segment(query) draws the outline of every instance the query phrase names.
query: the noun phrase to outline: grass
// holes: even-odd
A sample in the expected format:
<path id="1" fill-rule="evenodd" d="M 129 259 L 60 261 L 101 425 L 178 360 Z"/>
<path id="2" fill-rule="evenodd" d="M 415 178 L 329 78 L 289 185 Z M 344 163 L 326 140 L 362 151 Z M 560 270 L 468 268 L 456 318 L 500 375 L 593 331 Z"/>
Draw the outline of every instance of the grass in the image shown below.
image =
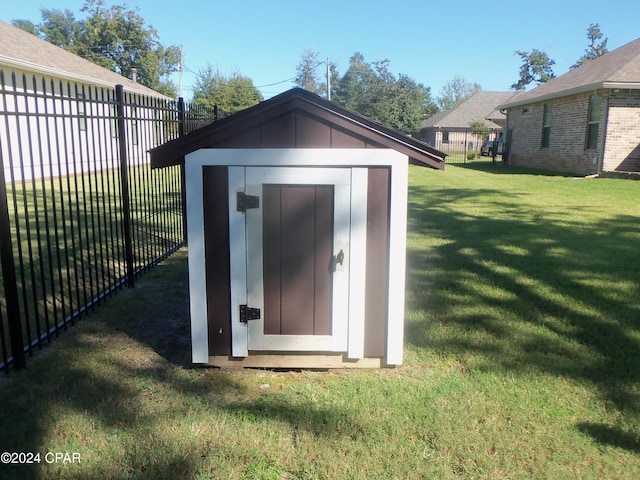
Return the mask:
<path id="1" fill-rule="evenodd" d="M 457 479 L 627 479 L 640 477 L 640 299 L 638 295 L 640 248 L 640 182 L 576 178 L 490 165 L 448 168 L 444 173 L 411 167 L 410 176 L 405 366 L 390 370 L 354 371 L 226 371 L 190 367 L 186 256 L 183 249 L 141 278 L 134 289 L 124 291 L 28 363 L 27 370 L 10 376 L 0 390 L 0 451 L 80 453 L 81 464 L 0 465 L 1 478 L 303 479 L 418 478 Z"/>
<path id="2" fill-rule="evenodd" d="M 126 274 L 122 195 L 118 171 L 111 169 L 77 175 L 7 184 L 13 248 L 24 343 L 28 344 L 75 314 L 122 280 Z M 152 173 L 147 165 L 129 168 L 132 245 L 135 267 L 144 267 L 181 241 L 181 199 L 179 191 L 179 169 L 169 169 Z M 5 310 L 5 294 L 0 271 L 0 310 Z M 0 313 L 0 320 L 7 336 L 8 332 L 7 316 Z"/>

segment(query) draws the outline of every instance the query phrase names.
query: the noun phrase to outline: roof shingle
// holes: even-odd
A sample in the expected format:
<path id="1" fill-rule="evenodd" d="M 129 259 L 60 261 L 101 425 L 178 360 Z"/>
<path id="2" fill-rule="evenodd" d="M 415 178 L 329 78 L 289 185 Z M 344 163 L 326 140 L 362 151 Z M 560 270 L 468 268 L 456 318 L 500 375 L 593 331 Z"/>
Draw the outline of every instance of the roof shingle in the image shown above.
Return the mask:
<path id="1" fill-rule="evenodd" d="M 82 58 L 7 23 L 0 21 L 0 64 L 74 81 L 101 86 L 113 87 L 118 84 L 123 85 L 126 91 L 162 98 L 168 98 L 163 95 L 149 88 Z"/>
<path id="2" fill-rule="evenodd" d="M 640 38 L 618 48 L 598 58 L 591 60 L 579 67 L 549 81 L 531 90 L 520 93 L 511 100 L 500 105 L 501 110 L 560 97 L 604 88 L 640 89 Z"/>

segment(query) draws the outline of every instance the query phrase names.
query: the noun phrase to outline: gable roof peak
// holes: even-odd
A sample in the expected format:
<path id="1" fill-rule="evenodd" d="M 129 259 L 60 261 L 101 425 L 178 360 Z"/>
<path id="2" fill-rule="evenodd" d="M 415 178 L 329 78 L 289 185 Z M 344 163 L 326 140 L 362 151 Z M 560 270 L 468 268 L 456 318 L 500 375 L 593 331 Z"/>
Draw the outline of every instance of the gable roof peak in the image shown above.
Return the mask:
<path id="1" fill-rule="evenodd" d="M 293 88 L 260 103 L 150 150 L 152 168 L 159 168 L 184 162 L 185 155 L 202 148 L 229 148 L 229 141 L 236 148 L 314 148 L 324 144 L 323 148 L 341 148 L 359 145 L 367 147 L 390 148 L 407 155 L 412 163 L 439 169 L 443 168 L 446 154 L 417 139 L 376 122 L 313 93 L 300 88 Z M 331 128 L 331 134 L 321 140 L 319 144 L 316 140 L 309 142 L 298 136 L 298 119 L 315 121 L 316 128 Z M 268 129 L 276 124 L 279 134 L 274 137 L 269 134 L 263 138 L 264 128 Z M 340 140 L 334 140 L 334 131 L 337 139 L 351 138 L 359 141 L 345 143 Z M 282 123 L 283 118 L 290 118 L 292 123 Z M 257 137 L 251 137 L 252 132 L 257 133 Z"/>

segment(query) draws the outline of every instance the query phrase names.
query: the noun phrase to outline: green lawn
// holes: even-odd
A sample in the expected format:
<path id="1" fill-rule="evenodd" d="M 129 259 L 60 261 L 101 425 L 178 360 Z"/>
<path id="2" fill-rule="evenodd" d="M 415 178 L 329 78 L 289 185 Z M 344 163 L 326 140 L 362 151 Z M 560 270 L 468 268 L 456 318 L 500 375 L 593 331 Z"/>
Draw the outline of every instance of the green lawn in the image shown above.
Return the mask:
<path id="1" fill-rule="evenodd" d="M 468 167 L 448 166 L 444 173 L 411 166 L 410 173 L 405 365 L 395 369 L 364 371 L 226 371 L 189 367 L 186 251 L 181 250 L 64 335 L 0 387 L 0 451 L 41 453 L 40 465 L 0 465 L 0 478 L 148 479 L 412 479 L 631 479 L 640 477 L 640 181 L 584 179 L 478 164 Z M 46 452 L 78 453 L 81 464 L 46 463 Z"/>

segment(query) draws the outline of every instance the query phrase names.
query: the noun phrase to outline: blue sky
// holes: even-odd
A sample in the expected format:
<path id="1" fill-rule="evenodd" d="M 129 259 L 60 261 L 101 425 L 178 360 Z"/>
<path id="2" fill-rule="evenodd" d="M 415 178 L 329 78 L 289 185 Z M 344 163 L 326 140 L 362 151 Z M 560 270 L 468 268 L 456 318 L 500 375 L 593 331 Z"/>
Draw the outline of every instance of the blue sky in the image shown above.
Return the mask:
<path id="1" fill-rule="evenodd" d="M 235 71 L 251 78 L 266 99 L 291 88 L 296 67 L 305 48 L 317 51 L 322 59 L 329 58 L 336 63 L 341 74 L 347 70 L 349 57 L 358 50 L 368 62 L 388 58 L 393 74 L 403 73 L 430 88 L 433 97 L 439 96 L 443 86 L 457 75 L 490 91 L 506 91 L 517 79 L 521 60 L 513 53 L 519 49 L 530 50 L 534 48 L 545 51 L 555 62 L 554 71 L 557 75 L 565 73 L 587 48 L 586 30 L 590 23 L 598 23 L 611 51 L 639 37 L 640 2 L 635 0 L 539 0 L 528 2 L 483 2 L 475 0 L 434 1 L 324 0 L 317 1 L 263 0 L 104 0 L 107 6 L 118 4 L 138 9 L 141 16 L 156 29 L 163 45 L 184 45 L 186 67 L 183 78 L 183 98 L 191 99 L 195 74 L 209 63 L 227 75 Z M 2 0 L 0 20 L 27 19 L 37 23 L 41 20 L 40 8 L 69 9 L 80 19 L 83 0 Z"/>

